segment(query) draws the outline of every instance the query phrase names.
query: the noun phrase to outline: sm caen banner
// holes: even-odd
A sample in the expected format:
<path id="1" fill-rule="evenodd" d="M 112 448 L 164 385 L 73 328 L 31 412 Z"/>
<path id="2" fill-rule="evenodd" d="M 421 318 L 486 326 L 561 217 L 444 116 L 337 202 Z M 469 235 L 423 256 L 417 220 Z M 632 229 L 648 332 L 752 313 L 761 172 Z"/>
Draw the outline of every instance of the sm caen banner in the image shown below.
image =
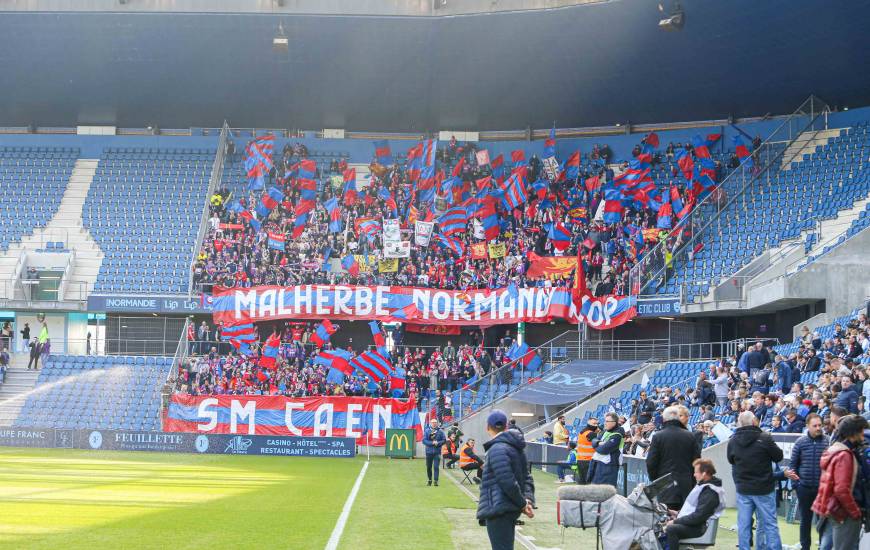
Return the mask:
<path id="1" fill-rule="evenodd" d="M 354 437 L 359 445 L 385 446 L 385 432 L 392 428 L 404 429 L 413 434 L 413 442 L 423 438 L 419 415 L 414 400 L 355 397 L 324 397 L 292 398 L 281 396 L 240 396 L 226 395 L 206 396 L 172 395 L 164 424 L 164 431 L 216 434 L 271 435 L 317 437 Z"/>
<path id="2" fill-rule="evenodd" d="M 416 444 L 415 431 L 408 429 L 395 429 L 391 428 L 386 430 L 386 434 L 385 438 L 387 442 L 385 446 L 385 456 L 393 458 L 412 458 L 415 456 Z"/>

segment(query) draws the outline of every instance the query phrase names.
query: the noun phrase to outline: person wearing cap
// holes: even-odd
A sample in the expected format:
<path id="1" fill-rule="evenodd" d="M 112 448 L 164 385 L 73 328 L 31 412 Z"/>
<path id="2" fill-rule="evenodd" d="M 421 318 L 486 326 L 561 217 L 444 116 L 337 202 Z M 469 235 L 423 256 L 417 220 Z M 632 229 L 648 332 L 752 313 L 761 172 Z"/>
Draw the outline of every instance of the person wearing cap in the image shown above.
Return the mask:
<path id="1" fill-rule="evenodd" d="M 515 537 L 515 523 L 521 514 L 534 518 L 535 488 L 525 454 L 525 441 L 517 431 L 507 429 L 508 420 L 504 412 L 496 409 L 488 415 L 486 430 L 492 438 L 483 445 L 486 453 L 476 517 L 481 525 L 485 525 L 492 550 L 513 550 Z"/>
<path id="2" fill-rule="evenodd" d="M 433 472 L 434 474 L 434 485 L 438 487 L 441 447 L 446 443 L 446 438 L 444 432 L 440 429 L 438 419 L 432 418 L 429 425 L 424 431 L 422 441 L 425 447 L 426 465 L 426 469 L 428 481 L 427 485 L 431 486 L 433 482 Z"/>

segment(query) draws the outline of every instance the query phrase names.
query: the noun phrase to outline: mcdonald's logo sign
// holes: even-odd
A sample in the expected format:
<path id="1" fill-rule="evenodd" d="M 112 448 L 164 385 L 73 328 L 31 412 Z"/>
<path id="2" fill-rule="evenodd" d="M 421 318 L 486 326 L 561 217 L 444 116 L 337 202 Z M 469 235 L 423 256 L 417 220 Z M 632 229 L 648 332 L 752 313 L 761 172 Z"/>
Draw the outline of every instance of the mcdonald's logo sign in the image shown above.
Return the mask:
<path id="1" fill-rule="evenodd" d="M 386 442 L 385 449 L 385 456 L 393 458 L 414 458 L 416 449 L 415 432 L 413 429 L 395 429 L 391 428 L 386 430 L 385 437 Z"/>

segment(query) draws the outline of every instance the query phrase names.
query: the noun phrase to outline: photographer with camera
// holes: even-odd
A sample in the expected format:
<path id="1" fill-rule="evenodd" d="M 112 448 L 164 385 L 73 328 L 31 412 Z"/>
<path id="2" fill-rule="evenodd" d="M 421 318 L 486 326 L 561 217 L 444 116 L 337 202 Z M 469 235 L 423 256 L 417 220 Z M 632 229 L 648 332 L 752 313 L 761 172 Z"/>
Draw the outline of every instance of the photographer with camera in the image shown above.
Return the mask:
<path id="1" fill-rule="evenodd" d="M 427 485 L 431 486 L 433 482 L 433 470 L 434 472 L 434 485 L 438 486 L 440 462 L 441 448 L 446 442 L 446 438 L 444 432 L 440 429 L 438 420 L 433 417 L 430 421 L 429 426 L 425 428 L 422 441 L 425 447 L 426 465 L 426 469 L 428 481 Z"/>
<path id="2" fill-rule="evenodd" d="M 847 415 L 838 422 L 834 438 L 834 442 L 823 454 L 821 460 L 821 475 L 818 492 L 812 507 L 813 511 L 820 517 L 819 531 L 824 534 L 830 529 L 834 549 L 858 548 L 862 529 L 862 522 L 866 517 L 870 504 L 867 500 L 866 489 L 870 477 L 864 451 L 864 430 L 868 428 L 867 420 L 856 415 Z"/>

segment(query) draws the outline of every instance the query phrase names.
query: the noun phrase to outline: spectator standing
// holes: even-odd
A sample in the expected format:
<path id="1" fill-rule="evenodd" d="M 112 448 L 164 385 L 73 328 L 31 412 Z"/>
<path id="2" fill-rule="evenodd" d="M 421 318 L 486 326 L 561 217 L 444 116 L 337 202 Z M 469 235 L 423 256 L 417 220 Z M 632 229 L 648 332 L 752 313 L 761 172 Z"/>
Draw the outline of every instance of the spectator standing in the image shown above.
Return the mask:
<path id="1" fill-rule="evenodd" d="M 38 338 L 34 337 L 29 345 L 30 349 L 29 358 L 29 362 L 27 368 L 29 371 L 31 368 L 38 370 L 38 365 L 42 347 L 39 342 Z"/>
<path id="2" fill-rule="evenodd" d="M 571 470 L 574 482 L 576 483 L 580 481 L 578 477 L 577 457 L 576 442 L 569 442 L 568 445 L 569 450 L 568 455 L 565 461 L 557 466 L 557 482 L 561 483 L 565 481 L 565 476 L 567 470 Z"/>
<path id="3" fill-rule="evenodd" d="M 783 460 L 783 453 L 769 434 L 760 430 L 756 416 L 750 411 L 743 411 L 738 417 L 737 428 L 728 443 L 727 450 L 727 461 L 733 465 L 732 474 L 737 493 L 738 523 L 738 546 L 740 550 L 750 550 L 750 543 L 753 513 L 757 517 L 759 541 L 763 538 L 767 549 L 773 550 L 781 548 L 781 544 L 776 515 L 775 484 L 772 463 Z"/>
<path id="4" fill-rule="evenodd" d="M 584 429 L 578 434 L 576 450 L 578 463 L 577 464 L 577 481 L 586 481 L 591 461 L 595 451 L 592 445 L 592 441 L 597 435 L 599 431 L 598 418 L 590 417 Z"/>
<path id="5" fill-rule="evenodd" d="M 513 550 L 515 537 L 515 523 L 521 513 L 530 518 L 534 517 L 533 507 L 535 500 L 534 494 L 535 490 L 533 478 L 529 472 L 525 452 L 525 441 L 517 432 L 507 429 L 507 417 L 504 412 L 496 409 L 487 418 L 487 432 L 492 438 L 484 444 L 486 459 L 483 471 L 476 517 L 481 525 L 485 525 L 492 550 Z"/>
<path id="6" fill-rule="evenodd" d="M 719 365 L 715 371 L 715 377 L 713 381 L 714 391 L 717 403 L 720 407 L 727 405 L 730 388 L 730 377 L 725 367 Z"/>
<path id="7" fill-rule="evenodd" d="M 864 485 L 867 481 L 867 466 L 861 450 L 864 440 L 864 431 L 868 425 L 866 420 L 856 415 L 849 415 L 839 420 L 835 441 L 824 453 L 821 460 L 821 474 L 818 493 L 812 507 L 813 511 L 821 518 L 820 533 L 831 532 L 833 549 L 849 549 L 858 548 L 861 535 L 862 514 L 867 508 L 868 504 L 864 499 Z M 856 491 L 861 498 L 856 499 Z"/>
<path id="8" fill-rule="evenodd" d="M 20 330 L 21 338 L 22 338 L 21 342 L 20 351 L 22 352 L 26 350 L 31 337 L 29 323 L 25 322 L 23 329 Z"/>
<path id="9" fill-rule="evenodd" d="M 553 445 L 567 445 L 569 440 L 569 433 L 566 424 L 566 420 L 564 415 L 558 417 L 557 421 L 554 426 L 553 437 Z"/>
<path id="10" fill-rule="evenodd" d="M 813 515 L 812 506 L 818 492 L 821 473 L 821 458 L 829 444 L 829 438 L 823 434 L 821 417 L 817 414 L 811 412 L 806 419 L 807 433 L 795 442 L 792 451 L 789 466 L 785 471 L 785 476 L 791 480 L 796 489 L 800 514 L 800 541 L 802 550 L 811 550 L 811 530 L 813 526 Z"/>
<path id="11" fill-rule="evenodd" d="M 446 440 L 444 433 L 439 427 L 439 423 L 437 419 L 431 419 L 429 425 L 424 431 L 423 437 L 422 441 L 425 447 L 426 465 L 426 469 L 428 481 L 427 485 L 431 486 L 433 482 L 433 473 L 434 475 L 434 485 L 438 487 L 440 462 L 441 446 L 445 444 Z"/>
<path id="12" fill-rule="evenodd" d="M 696 438 L 683 422 L 680 413 L 684 407 L 670 406 L 663 411 L 663 428 L 653 435 L 646 457 L 646 465 L 650 481 L 654 480 L 670 472 L 677 485 L 664 490 L 659 496 L 659 500 L 667 505 L 669 509 L 680 510 L 694 485 L 693 473 L 695 460 L 701 457 L 701 450 Z M 688 411 L 686 411 L 686 422 L 688 419 Z"/>
<path id="13" fill-rule="evenodd" d="M 6 348 L 2 347 L 0 350 L 0 385 L 4 382 L 10 359 L 9 354 Z"/>
<path id="14" fill-rule="evenodd" d="M 609 484 L 617 487 L 618 474 L 624 441 L 623 431 L 618 426 L 618 416 L 614 413 L 606 413 L 604 431 L 601 435 L 591 439 L 591 445 L 595 451 L 590 462 L 587 477 L 588 484 Z"/>

